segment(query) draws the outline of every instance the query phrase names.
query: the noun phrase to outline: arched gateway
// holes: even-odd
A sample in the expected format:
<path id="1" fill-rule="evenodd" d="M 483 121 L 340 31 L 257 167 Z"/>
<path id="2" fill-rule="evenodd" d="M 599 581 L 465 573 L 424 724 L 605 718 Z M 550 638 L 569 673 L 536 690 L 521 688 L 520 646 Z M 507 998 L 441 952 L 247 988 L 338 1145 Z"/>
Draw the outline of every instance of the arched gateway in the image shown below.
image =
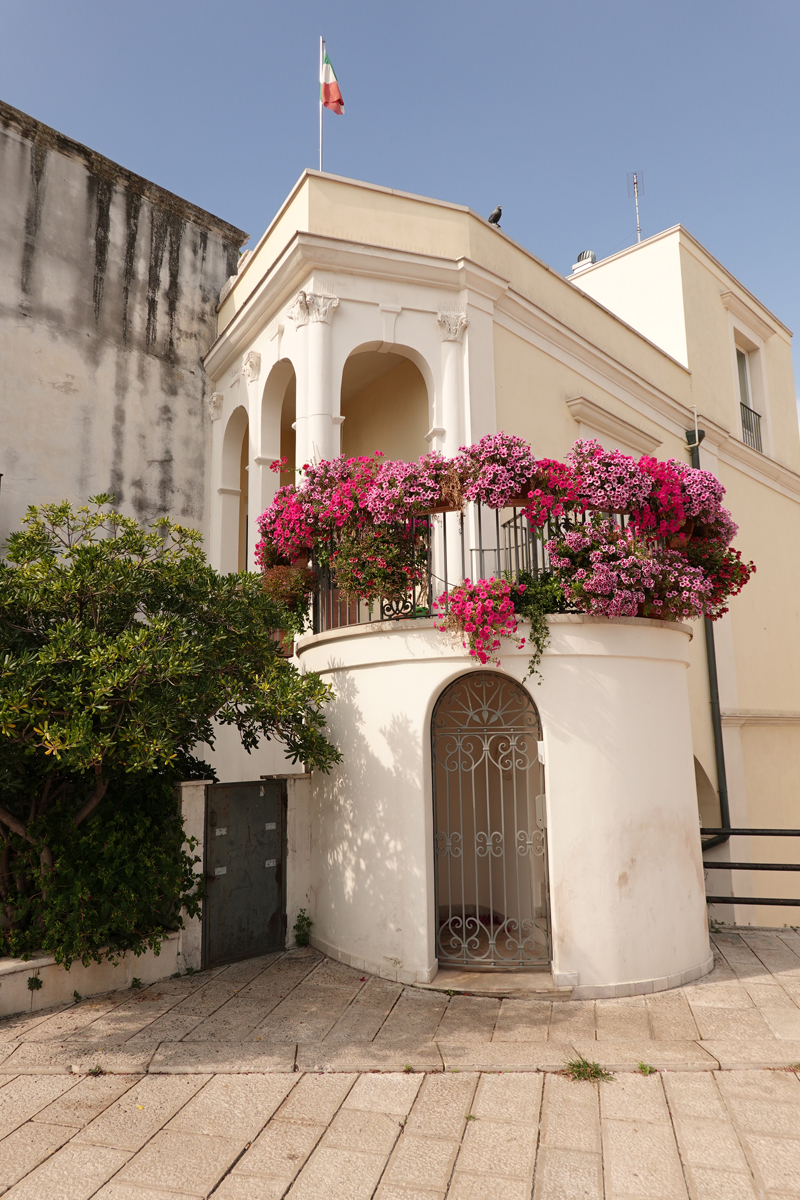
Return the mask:
<path id="1" fill-rule="evenodd" d="M 437 913 L 437 955 L 439 964 L 486 969 L 503 969 L 549 965 L 550 951 L 544 779 L 537 748 L 542 734 L 537 709 L 521 685 L 509 678 L 486 671 L 463 676 L 449 685 L 438 699 L 432 717 L 432 750 Z"/>

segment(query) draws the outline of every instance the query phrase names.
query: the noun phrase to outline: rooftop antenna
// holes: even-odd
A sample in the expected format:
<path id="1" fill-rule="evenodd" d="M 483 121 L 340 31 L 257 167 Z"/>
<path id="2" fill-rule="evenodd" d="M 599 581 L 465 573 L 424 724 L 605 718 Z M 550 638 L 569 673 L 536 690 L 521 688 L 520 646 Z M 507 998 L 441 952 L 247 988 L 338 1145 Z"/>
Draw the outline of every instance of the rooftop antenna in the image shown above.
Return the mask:
<path id="1" fill-rule="evenodd" d="M 635 171 L 627 174 L 628 188 L 628 197 L 635 199 L 637 231 L 637 243 L 641 243 L 641 230 L 639 208 L 639 197 L 643 192 L 643 173 L 640 171 Z"/>

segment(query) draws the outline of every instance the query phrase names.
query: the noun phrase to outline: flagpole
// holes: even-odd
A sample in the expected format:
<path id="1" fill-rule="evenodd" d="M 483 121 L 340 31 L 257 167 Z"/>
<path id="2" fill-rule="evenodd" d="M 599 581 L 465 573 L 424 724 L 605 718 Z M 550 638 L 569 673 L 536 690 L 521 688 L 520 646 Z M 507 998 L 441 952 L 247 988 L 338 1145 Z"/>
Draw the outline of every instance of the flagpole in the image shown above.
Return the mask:
<path id="1" fill-rule="evenodd" d="M 320 36 L 319 82 L 320 88 L 319 111 L 319 171 L 323 172 L 323 113 L 322 90 L 324 43 L 322 36 Z"/>

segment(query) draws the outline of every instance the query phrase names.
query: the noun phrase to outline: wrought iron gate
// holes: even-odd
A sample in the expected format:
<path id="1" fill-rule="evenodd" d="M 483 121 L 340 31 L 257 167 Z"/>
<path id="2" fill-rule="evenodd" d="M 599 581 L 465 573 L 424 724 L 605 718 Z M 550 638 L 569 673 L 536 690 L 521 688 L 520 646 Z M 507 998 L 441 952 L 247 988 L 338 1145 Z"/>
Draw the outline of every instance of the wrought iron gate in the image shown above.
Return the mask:
<path id="1" fill-rule="evenodd" d="M 544 778 L 537 751 L 541 733 L 536 707 L 517 681 L 488 672 L 474 672 L 452 683 L 439 698 L 432 717 L 432 746 L 437 912 L 437 953 L 440 964 L 487 969 L 507 969 L 549 964 L 550 950 Z"/>

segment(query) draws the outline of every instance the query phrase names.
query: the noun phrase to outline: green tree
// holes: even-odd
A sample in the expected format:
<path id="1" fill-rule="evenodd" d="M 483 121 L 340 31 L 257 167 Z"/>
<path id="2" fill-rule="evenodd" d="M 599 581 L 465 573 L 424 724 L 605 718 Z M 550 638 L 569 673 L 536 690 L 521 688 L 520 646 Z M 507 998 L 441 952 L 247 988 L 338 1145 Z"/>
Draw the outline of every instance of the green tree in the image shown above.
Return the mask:
<path id="1" fill-rule="evenodd" d="M 157 773 L 162 779 L 198 774 L 193 752 L 199 742 L 213 745 L 217 725 L 234 725 L 248 752 L 263 738 L 279 738 L 290 758 L 326 772 L 340 756 L 325 737 L 323 708 L 330 691 L 315 674 L 302 675 L 280 653 L 275 631 L 291 629 L 299 618 L 263 592 L 260 576 L 245 573 L 223 577 L 207 565 L 199 534 L 163 518 L 148 528 L 109 509 L 112 497 L 100 494 L 78 509 L 67 503 L 30 508 L 20 531 L 8 539 L 5 561 L 0 562 L 0 846 L 0 888 L 4 898 L 40 888 L 45 895 L 56 862 L 48 831 L 79 828 L 98 808 L 116 781 Z M 41 862 L 41 879 L 16 878 L 35 847 Z"/>

